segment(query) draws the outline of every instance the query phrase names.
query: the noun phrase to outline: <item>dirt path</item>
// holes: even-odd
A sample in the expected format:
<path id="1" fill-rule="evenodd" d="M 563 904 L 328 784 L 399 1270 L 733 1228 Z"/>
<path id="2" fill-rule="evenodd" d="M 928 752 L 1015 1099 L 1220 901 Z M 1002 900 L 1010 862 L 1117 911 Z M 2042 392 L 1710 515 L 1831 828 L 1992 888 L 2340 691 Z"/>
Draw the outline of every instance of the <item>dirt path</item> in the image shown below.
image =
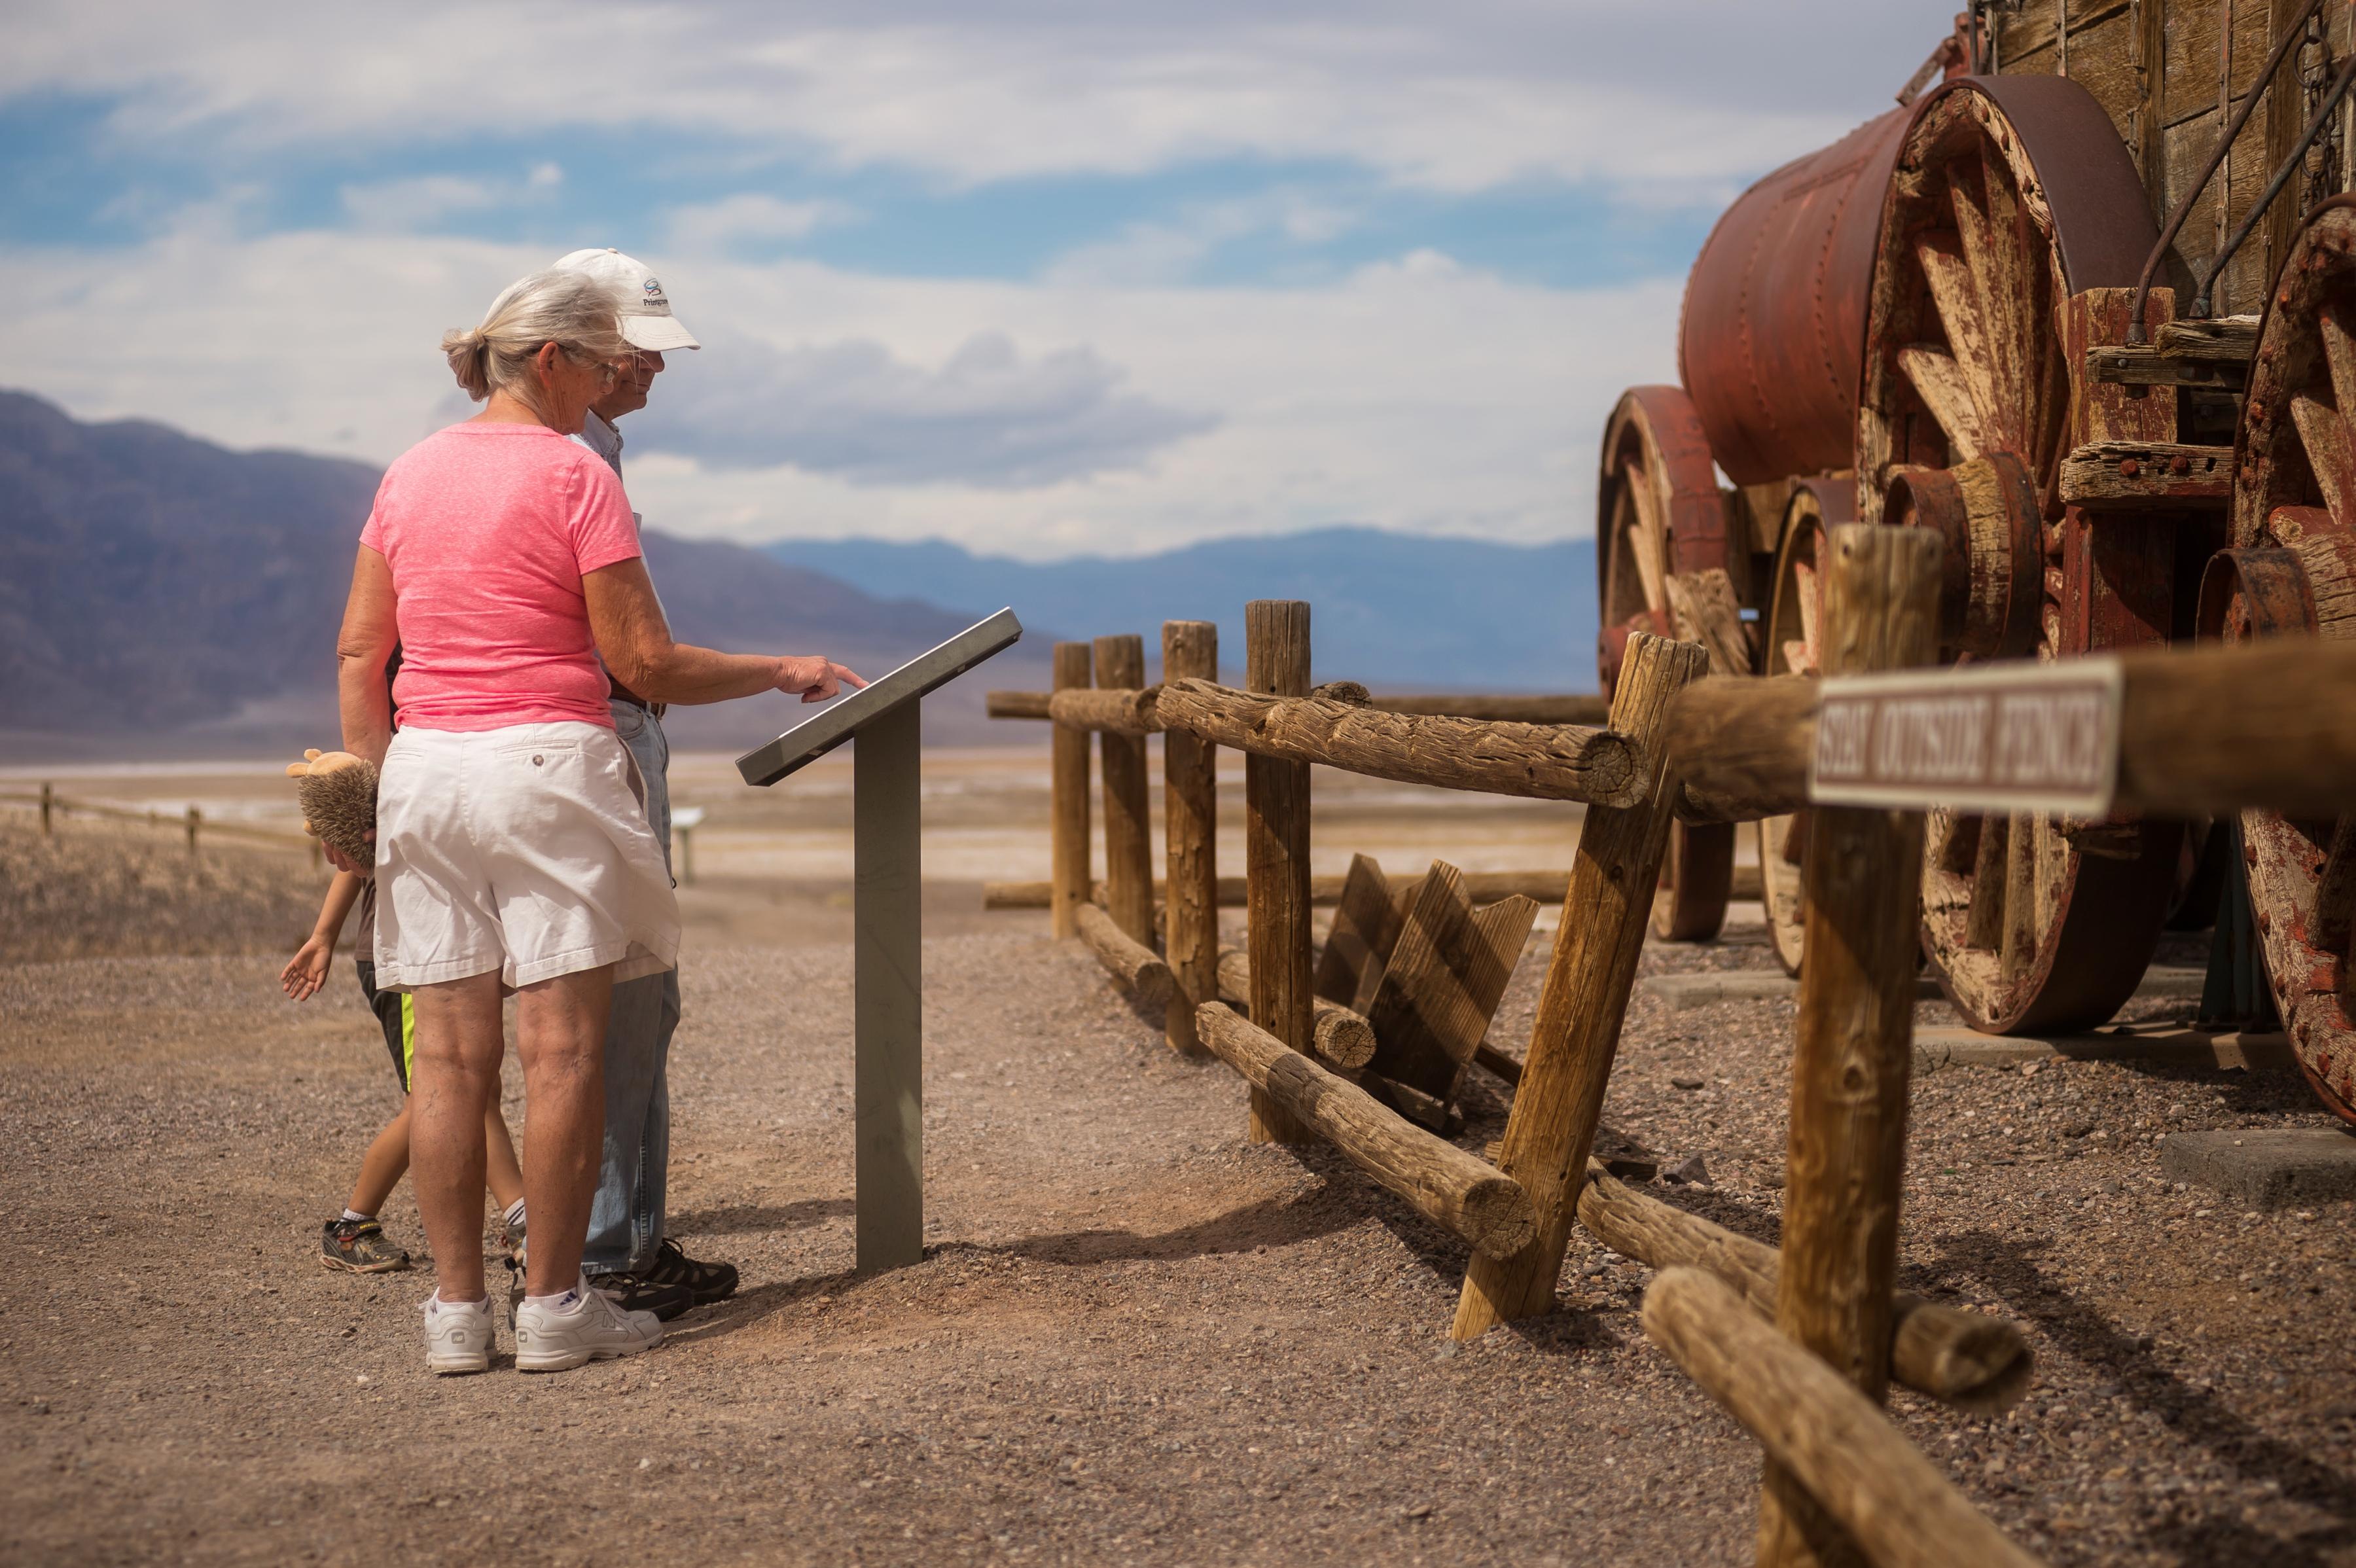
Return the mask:
<path id="1" fill-rule="evenodd" d="M 13 1266 L 0 1281 L 0 1556 L 13 1562 L 441 1560 L 497 1551 L 505 1561 L 1214 1563 L 1693 1563 L 1748 1558 L 1757 1451 L 1644 1341 L 1635 1316 L 1644 1272 L 1577 1241 L 1556 1316 L 1458 1349 L 1443 1340 L 1463 1252 L 1330 1155 L 1243 1146 L 1241 1089 L 1224 1068 L 1177 1061 L 1077 950 L 1051 945 L 1030 916 L 927 944 L 927 1126 L 932 1251 L 921 1267 L 866 1281 L 851 1276 L 849 950 L 698 946 L 676 1058 L 673 1226 L 697 1250 L 741 1262 L 748 1286 L 646 1359 L 549 1378 L 427 1379 L 415 1340 L 424 1273 L 359 1281 L 316 1267 L 316 1235 L 395 1091 L 346 969 L 306 1007 L 277 999 L 271 959 L 154 957 L 0 966 L 0 1172 Z M 1906 1251 L 1908 1286 L 2027 1323 L 2043 1363 L 2037 1393 L 2010 1419 L 1969 1423 L 1901 1396 L 1900 1419 L 2007 1529 L 2058 1563 L 2356 1563 L 2356 1453 L 2349 1213 L 2250 1219 L 2158 1181 L 2154 1132 L 2318 1121 L 2288 1074 L 2202 1075 L 2085 1064 L 2037 1074 L 1952 1069 L 1920 1084 Z M 1666 1155 L 1703 1154 L 1717 1185 L 1667 1194 L 1748 1233 L 1772 1238 L 1791 1007 L 1769 1001 L 1675 1013 L 1644 1001 L 1631 1020 L 1611 1117 Z M 1647 953 L 1647 967 L 1765 967 L 1756 943 Z M 1519 971 L 1500 1036 L 1526 1030 L 1544 950 Z M 1503 1104 L 1484 1079 L 1467 1143 L 1495 1135 Z M 386 1220 L 408 1245 L 419 1233 L 404 1187 Z"/>

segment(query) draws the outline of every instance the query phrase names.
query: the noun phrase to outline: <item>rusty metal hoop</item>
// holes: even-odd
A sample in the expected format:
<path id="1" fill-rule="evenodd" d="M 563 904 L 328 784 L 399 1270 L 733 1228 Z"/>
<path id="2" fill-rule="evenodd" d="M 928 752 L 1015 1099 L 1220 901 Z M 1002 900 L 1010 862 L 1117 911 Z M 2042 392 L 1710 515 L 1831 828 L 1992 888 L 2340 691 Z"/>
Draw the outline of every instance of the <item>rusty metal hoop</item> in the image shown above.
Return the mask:
<path id="1" fill-rule="evenodd" d="M 2297 237 L 2269 298 L 2237 443 L 2232 522 L 2233 547 L 2211 561 L 2200 597 L 2201 635 L 2232 639 L 2286 635 L 2356 636 L 2356 200 L 2343 196 L 2318 207 Z M 2242 817 L 2245 872 L 2268 980 L 2300 1069 L 2321 1101 L 2340 1119 L 2356 1124 L 2356 1019 L 2351 1019 L 2351 943 L 2356 937 L 2356 812 L 2330 821 L 2293 819 L 2276 812 L 2244 812 Z"/>
<path id="2" fill-rule="evenodd" d="M 1628 637 L 1637 631 L 1698 641 L 1711 648 L 1713 671 L 1747 671 L 1750 660 L 1731 575 L 1745 560 L 1730 539 L 1728 509 L 1693 403 L 1679 387 L 1655 385 L 1625 391 L 1606 424 L 1600 465 L 1597 519 L 1598 585 L 1601 602 L 1599 671 L 1604 691 L 1614 691 Z M 1707 940 L 1721 928 L 1731 888 L 1734 834 L 1732 824 L 1674 825 L 1655 894 L 1651 923 L 1653 934 L 1668 940 Z"/>
<path id="3" fill-rule="evenodd" d="M 2063 654 L 2159 643 L 2168 634 L 2168 551 L 2131 538 L 2101 540 L 2059 501 L 2057 482 L 2081 373 L 2056 318 L 2082 290 L 2130 286 L 2153 239 L 2143 186 L 2106 113 L 2080 85 L 2056 77 L 1955 79 L 1921 100 L 1901 146 L 1883 209 L 1859 388 L 1857 510 L 1861 521 L 1909 521 L 1940 527 L 1969 553 L 1952 565 L 1942 639 L 1951 659 Z M 2156 947 L 2182 830 L 2176 824 L 2110 825 L 2089 842 L 2083 825 L 2029 812 L 2008 821 L 1933 812 L 1926 832 L 1923 942 L 1944 988 L 1968 1024 L 1995 1033 L 2083 1027 L 2106 1020 L 2134 991 Z"/>

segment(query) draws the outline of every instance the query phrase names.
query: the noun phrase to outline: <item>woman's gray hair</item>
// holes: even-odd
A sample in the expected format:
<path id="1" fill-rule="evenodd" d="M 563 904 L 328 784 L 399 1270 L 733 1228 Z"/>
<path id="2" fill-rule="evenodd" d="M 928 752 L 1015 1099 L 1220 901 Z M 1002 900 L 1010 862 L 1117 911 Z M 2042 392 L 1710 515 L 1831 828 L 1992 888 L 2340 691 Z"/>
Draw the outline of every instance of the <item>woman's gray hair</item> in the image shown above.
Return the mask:
<path id="1" fill-rule="evenodd" d="M 542 346 L 553 340 L 577 363 L 623 360 L 631 350 L 620 333 L 615 306 L 605 287 L 584 273 L 552 269 L 530 274 L 509 286 L 496 298 L 477 328 L 444 333 L 441 345 L 459 385 L 477 402 L 484 401 L 495 391 L 505 391 L 536 408 L 537 386 L 529 368 Z"/>

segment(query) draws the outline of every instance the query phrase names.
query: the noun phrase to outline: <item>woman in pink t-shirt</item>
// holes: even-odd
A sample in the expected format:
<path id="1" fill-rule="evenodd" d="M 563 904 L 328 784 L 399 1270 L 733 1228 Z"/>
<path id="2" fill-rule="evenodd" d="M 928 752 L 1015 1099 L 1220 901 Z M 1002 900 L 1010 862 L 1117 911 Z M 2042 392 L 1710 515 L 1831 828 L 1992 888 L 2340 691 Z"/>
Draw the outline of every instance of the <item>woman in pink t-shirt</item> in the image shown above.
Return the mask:
<path id="1" fill-rule="evenodd" d="M 378 764 L 378 983 L 415 994 L 411 1173 L 439 1278 L 424 1313 L 429 1365 L 438 1373 L 487 1369 L 493 1327 L 481 1271 L 482 1114 L 503 1048 L 501 997 L 518 993 L 518 1044 L 529 1108 L 523 1163 L 530 1227 L 526 1299 L 516 1316 L 517 1364 L 552 1370 L 650 1348 L 662 1334 L 651 1313 L 626 1313 L 587 1284 L 579 1269 L 603 1140 L 603 1039 L 613 983 L 673 966 L 680 922 L 662 850 L 648 826 L 633 763 L 611 725 L 608 671 L 649 702 L 703 703 L 776 690 L 823 702 L 860 678 L 822 658 L 728 654 L 673 642 L 644 566 L 632 515 L 611 468 L 569 438 L 628 351 L 601 285 L 581 273 L 543 272 L 505 290 L 477 329 L 447 335 L 443 345 L 461 385 L 487 407 L 473 419 L 429 436 L 388 467 L 363 532 L 337 654 L 345 747 Z M 396 643 L 402 650 L 396 735 L 381 671 Z"/>

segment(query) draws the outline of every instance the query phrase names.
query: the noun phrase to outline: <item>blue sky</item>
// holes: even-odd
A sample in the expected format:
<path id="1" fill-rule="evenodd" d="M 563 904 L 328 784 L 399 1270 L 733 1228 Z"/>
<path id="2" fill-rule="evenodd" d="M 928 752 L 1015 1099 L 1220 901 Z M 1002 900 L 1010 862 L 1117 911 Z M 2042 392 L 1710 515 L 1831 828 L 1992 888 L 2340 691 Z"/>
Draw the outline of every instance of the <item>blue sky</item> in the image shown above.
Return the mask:
<path id="1" fill-rule="evenodd" d="M 614 243 L 650 263 L 708 349 L 678 358 L 637 429 L 631 488 L 651 520 L 689 533 L 936 535 L 1028 555 L 1155 549 L 1208 536 L 1351 522 L 1526 540 L 1587 532 L 1593 437 L 1622 385 L 1671 377 L 1681 276 L 1719 209 L 1749 179 L 1879 111 L 1945 26 L 1936 5 L 1547 4 L 962 5 L 323 6 L 120 4 L 20 16 L 0 72 L 0 253 L 30 304 L 10 379 L 86 416 L 152 416 L 237 446 L 284 445 L 383 461 L 437 422 L 464 413 L 431 349 L 511 276 L 580 244 Z"/>

